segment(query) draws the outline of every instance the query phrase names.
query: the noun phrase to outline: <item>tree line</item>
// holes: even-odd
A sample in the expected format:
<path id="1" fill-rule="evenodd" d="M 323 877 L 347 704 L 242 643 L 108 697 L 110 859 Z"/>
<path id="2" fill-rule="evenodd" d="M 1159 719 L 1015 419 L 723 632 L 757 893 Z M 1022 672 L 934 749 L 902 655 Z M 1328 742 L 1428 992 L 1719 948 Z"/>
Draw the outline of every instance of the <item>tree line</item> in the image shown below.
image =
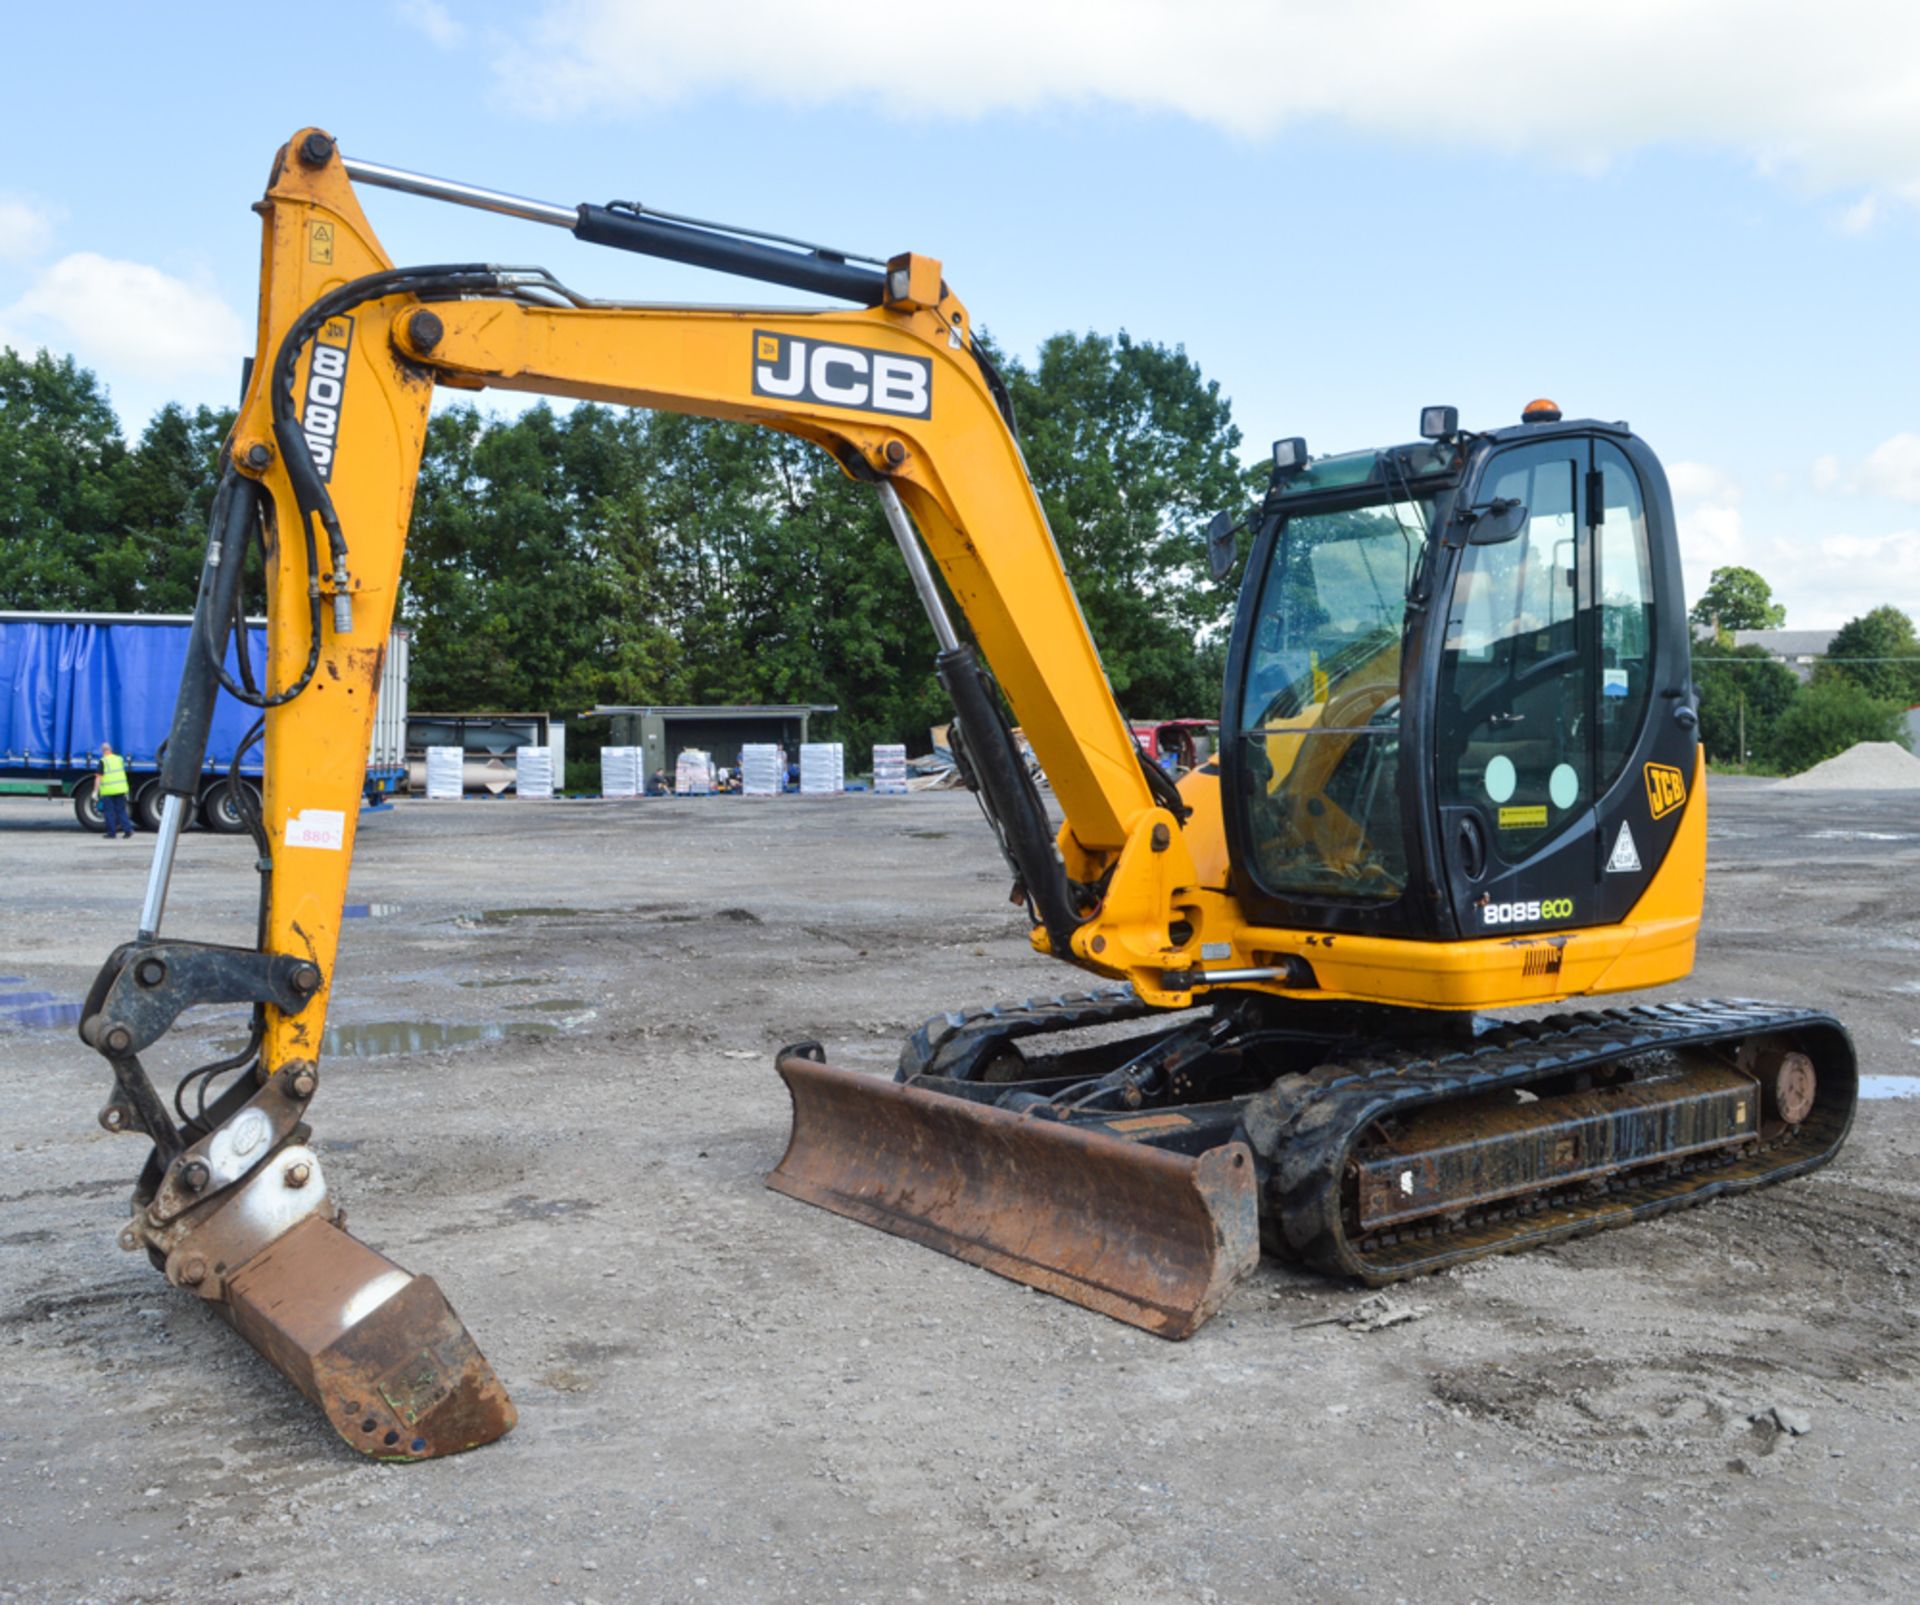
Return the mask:
<path id="1" fill-rule="evenodd" d="M 400 619 L 413 630 L 412 703 L 421 708 L 542 710 L 570 717 L 595 704 L 806 702 L 839 706 L 826 731 L 854 748 L 899 739 L 918 751 L 948 710 L 930 669 L 935 645 L 873 495 L 809 443 L 751 426 L 589 405 L 500 417 L 463 405 L 430 420 L 403 575 Z M 1204 715 L 1217 711 L 1231 589 L 1210 583 L 1195 530 L 1213 510 L 1242 506 L 1265 472 L 1240 467 L 1230 405 L 1182 349 L 1115 336 L 1059 333 L 1028 363 L 1000 355 L 1029 468 L 1118 697 L 1133 717 Z M 129 443 L 97 378 L 70 358 L 0 349 L 0 608 L 190 612 L 229 409 L 166 407 Z M 1792 773 L 1863 740 L 1902 740 L 1904 709 L 1920 701 L 1920 642 L 1906 613 L 1886 605 L 1846 624 L 1806 684 L 1759 646 L 1735 646 L 1732 631 L 1778 627 L 1786 612 L 1752 569 L 1721 568 L 1691 612 L 1702 734 L 1711 760 Z"/>
<path id="2" fill-rule="evenodd" d="M 1920 644 L 1913 619 L 1894 605 L 1883 605 L 1848 622 L 1832 636 L 1804 684 L 1794 671 L 1759 644 L 1735 644 L 1734 631 L 1780 628 L 1786 621 L 1786 608 L 1773 600 L 1770 584 L 1750 567 L 1719 568 L 1689 616 L 1695 627 L 1693 670 L 1703 742 L 1711 761 L 1766 772 L 1794 774 L 1864 741 L 1906 742 L 1906 710 L 1920 703 Z"/>
<path id="3" fill-rule="evenodd" d="M 595 704 L 810 702 L 839 706 L 828 732 L 853 747 L 898 739 L 924 751 L 927 728 L 948 716 L 931 668 L 935 644 L 871 488 L 850 482 L 827 454 L 805 442 L 752 426 L 585 404 L 560 412 L 538 405 L 512 419 L 457 405 L 431 418 L 403 574 L 401 621 L 413 629 L 412 703 L 421 708 L 543 710 L 570 716 Z M 1056 334 L 1031 364 L 999 355 L 1031 474 L 1119 699 L 1137 717 L 1208 714 L 1218 706 L 1220 657 L 1207 649 L 1233 598 L 1207 578 L 1195 531 L 1211 512 L 1245 499 L 1230 404 L 1182 350 L 1121 335 Z M 168 406 L 128 445 L 97 377 L 68 358 L 0 351 L 0 607 L 189 612 L 229 410 Z"/>

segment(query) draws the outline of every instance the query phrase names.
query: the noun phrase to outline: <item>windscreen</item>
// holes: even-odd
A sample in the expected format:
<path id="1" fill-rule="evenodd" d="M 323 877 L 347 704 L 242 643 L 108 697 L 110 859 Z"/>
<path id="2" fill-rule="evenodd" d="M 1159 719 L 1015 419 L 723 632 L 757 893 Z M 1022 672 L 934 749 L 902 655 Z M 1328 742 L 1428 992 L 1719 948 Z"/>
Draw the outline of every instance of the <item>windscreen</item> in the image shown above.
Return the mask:
<path id="1" fill-rule="evenodd" d="M 1406 887 L 1406 863 L 1399 816 L 1400 667 L 1409 589 L 1422 558 L 1434 508 L 1431 501 L 1412 499 L 1290 517 L 1275 541 L 1262 587 L 1251 647 L 1245 658 L 1239 739 L 1252 785 L 1251 840 L 1255 878 L 1271 893 L 1390 901 Z"/>

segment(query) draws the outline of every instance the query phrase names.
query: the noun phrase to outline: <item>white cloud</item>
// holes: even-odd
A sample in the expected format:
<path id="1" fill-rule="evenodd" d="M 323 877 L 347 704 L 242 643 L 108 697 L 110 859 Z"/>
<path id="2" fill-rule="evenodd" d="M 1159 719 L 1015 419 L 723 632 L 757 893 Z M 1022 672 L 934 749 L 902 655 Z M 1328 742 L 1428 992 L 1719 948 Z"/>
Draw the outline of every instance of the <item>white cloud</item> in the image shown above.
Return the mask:
<path id="1" fill-rule="evenodd" d="M 1904 502 L 1920 502 L 1920 434 L 1901 433 L 1893 436 L 1874 449 L 1863 463 L 1858 478 L 1858 489 Z"/>
<path id="2" fill-rule="evenodd" d="M 1763 570 L 1774 584 L 1776 595 L 1792 594 L 1793 606 L 1789 623 L 1802 628 L 1836 627 L 1890 601 L 1913 613 L 1920 593 L 1920 528 L 1869 536 L 1830 533 L 1807 543 L 1783 540 L 1771 543 Z"/>
<path id="3" fill-rule="evenodd" d="M 53 236 L 53 219 L 47 211 L 21 199 L 0 197 L 0 262 L 26 262 L 42 254 L 50 244 Z"/>
<path id="4" fill-rule="evenodd" d="M 1913 92 L 1911 63 L 1920 58 L 1920 8 L 1869 0 L 1827 0 L 1815 25 L 1793 6 L 1738 0 L 1624 0 L 1574 13 L 1533 0 L 1466 0 L 1437 12 L 1429 0 L 1371 0 L 1362 13 L 1345 0 L 968 0 L 894 26 L 887 14 L 830 0 L 553 0 L 495 50 L 499 92 L 518 107 L 553 117 L 646 111 L 709 92 L 737 92 L 788 105 L 847 105 L 912 118 L 965 118 L 1101 104 L 1182 116 L 1251 139 L 1299 124 L 1332 124 L 1379 136 L 1544 156 L 1590 169 L 1654 144 L 1733 151 L 1765 170 L 1825 189 L 1920 195 L 1920 96 Z"/>
<path id="5" fill-rule="evenodd" d="M 1689 604 L 1703 594 L 1715 569 L 1731 565 L 1755 566 L 1743 528 L 1742 516 L 1737 506 L 1705 505 L 1677 515 L 1684 588 Z"/>
<path id="6" fill-rule="evenodd" d="M 13 304 L 0 309 L 0 323 L 17 349 L 44 345 L 61 352 L 71 351 L 111 383 L 118 378 L 178 381 L 209 376 L 230 377 L 253 344 L 249 327 L 216 295 L 146 264 L 81 252 L 68 255 L 48 266 Z"/>
<path id="7" fill-rule="evenodd" d="M 465 26 L 457 21 L 439 0 L 402 0 L 397 9 L 401 19 L 441 49 L 456 48 L 465 37 Z"/>
<path id="8" fill-rule="evenodd" d="M 1869 232 L 1877 220 L 1880 209 L 1879 196 L 1868 194 L 1842 212 L 1837 220 L 1837 225 L 1842 232 L 1852 235 L 1860 235 Z"/>
<path id="9" fill-rule="evenodd" d="M 1841 473 L 1839 460 L 1834 454 L 1823 454 L 1815 459 L 1811 467 L 1811 482 L 1817 491 L 1829 491 L 1840 485 Z"/>
<path id="10" fill-rule="evenodd" d="M 1671 491 L 1676 503 L 1705 501 L 1736 505 L 1741 499 L 1741 488 L 1723 471 L 1711 465 L 1689 461 L 1679 461 L 1667 465 L 1667 474 Z"/>

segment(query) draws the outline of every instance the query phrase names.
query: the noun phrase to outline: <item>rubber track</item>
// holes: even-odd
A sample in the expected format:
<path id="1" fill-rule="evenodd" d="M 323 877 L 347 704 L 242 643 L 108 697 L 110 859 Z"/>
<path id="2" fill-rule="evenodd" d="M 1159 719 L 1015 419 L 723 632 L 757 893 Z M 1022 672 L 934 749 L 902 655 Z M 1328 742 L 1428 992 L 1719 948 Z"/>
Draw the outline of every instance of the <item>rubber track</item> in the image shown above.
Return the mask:
<path id="1" fill-rule="evenodd" d="M 1465 1261 L 1642 1219 L 1810 1171 L 1833 1157 L 1851 1124 L 1858 1080 L 1851 1043 L 1840 1022 L 1823 1013 L 1746 1000 L 1705 1000 L 1569 1014 L 1499 1026 L 1461 1047 L 1440 1053 L 1390 1052 L 1283 1077 L 1246 1105 L 1246 1125 L 1256 1150 L 1274 1162 L 1263 1207 L 1269 1245 L 1322 1271 L 1381 1285 Z M 1365 1250 L 1348 1239 L 1342 1210 L 1346 1160 L 1360 1137 L 1376 1120 L 1499 1089 L 1512 1088 L 1653 1051 L 1734 1043 L 1745 1037 L 1788 1035 L 1814 1059 L 1820 1092 L 1814 1113 L 1794 1136 L 1702 1176 L 1652 1179 L 1620 1196 L 1570 1203 L 1554 1202 L 1514 1220 L 1476 1223 L 1453 1234 Z"/>
<path id="2" fill-rule="evenodd" d="M 918 1075 L 934 1075 L 969 1081 L 982 1060 L 1008 1041 L 1030 1036 L 1139 1018 L 1150 1011 L 1129 986 L 1122 985 L 1048 998 L 1036 998 L 935 1015 L 913 1032 L 903 1046 L 895 1079 L 904 1082 Z"/>

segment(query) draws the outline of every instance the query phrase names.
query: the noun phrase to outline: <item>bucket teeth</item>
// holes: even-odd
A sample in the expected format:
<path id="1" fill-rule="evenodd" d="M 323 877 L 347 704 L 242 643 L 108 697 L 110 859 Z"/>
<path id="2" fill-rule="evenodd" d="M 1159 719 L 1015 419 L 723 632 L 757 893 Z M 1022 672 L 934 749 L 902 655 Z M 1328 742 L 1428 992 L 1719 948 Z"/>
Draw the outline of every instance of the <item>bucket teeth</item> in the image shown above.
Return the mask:
<path id="1" fill-rule="evenodd" d="M 1260 1256 L 1255 1169 L 1246 1145 L 1230 1142 L 1193 1157 L 787 1055 L 777 1062 L 794 1104 L 793 1138 L 766 1185 L 785 1194 L 908 1239 L 1167 1338 L 1185 1338 L 1211 1317 Z"/>
<path id="2" fill-rule="evenodd" d="M 237 1330 L 325 1414 L 348 1445 L 372 1457 L 411 1461 L 461 1452 L 494 1441 L 515 1426 L 516 1409 L 469 1333 L 431 1278 L 413 1276 L 326 1220 L 313 1216 L 284 1234 L 228 1279 L 226 1313 Z"/>

